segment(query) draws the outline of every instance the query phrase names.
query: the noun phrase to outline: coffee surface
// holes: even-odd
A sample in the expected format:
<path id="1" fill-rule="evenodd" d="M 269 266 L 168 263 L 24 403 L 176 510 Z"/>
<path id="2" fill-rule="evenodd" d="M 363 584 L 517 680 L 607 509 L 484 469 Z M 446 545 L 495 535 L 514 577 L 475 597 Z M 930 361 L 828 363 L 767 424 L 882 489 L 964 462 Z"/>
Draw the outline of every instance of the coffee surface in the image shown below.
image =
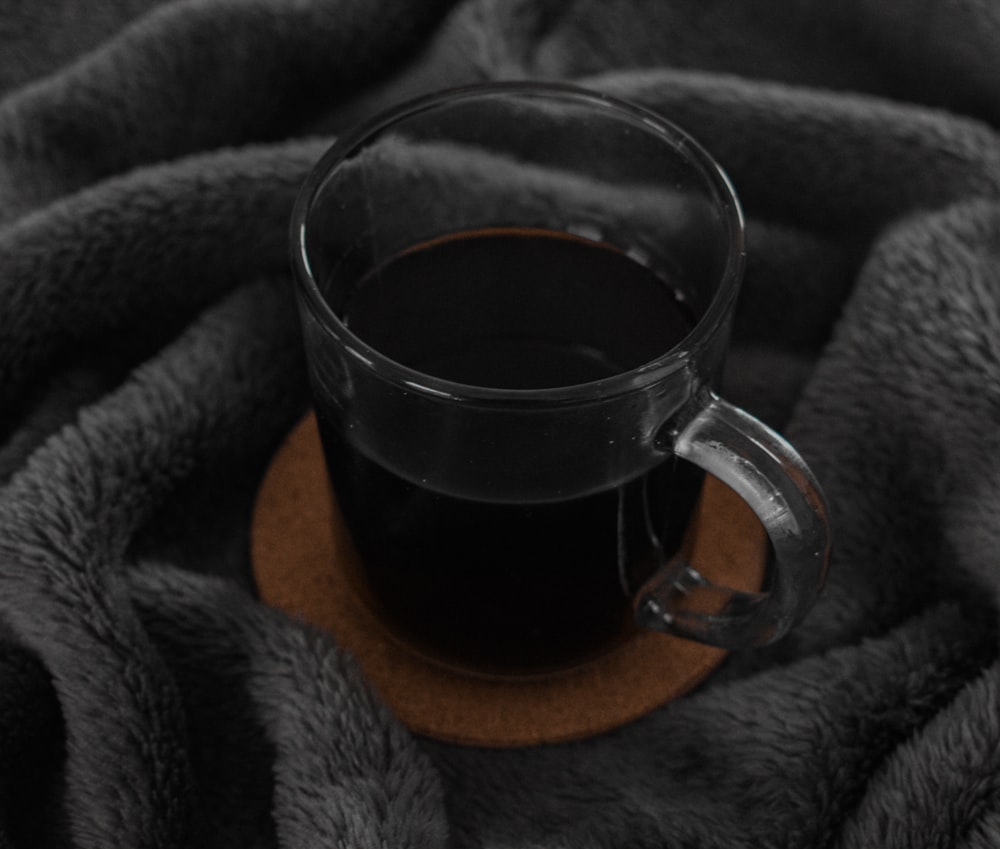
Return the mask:
<path id="1" fill-rule="evenodd" d="M 605 244 L 547 230 L 497 228 L 446 237 L 409 250 L 381 264 L 359 282 L 348 301 L 342 319 L 356 335 L 383 354 L 418 371 L 455 382 L 503 389 L 538 389 L 590 382 L 641 366 L 671 350 L 687 335 L 693 324 L 690 312 L 668 281 L 622 251 Z"/>

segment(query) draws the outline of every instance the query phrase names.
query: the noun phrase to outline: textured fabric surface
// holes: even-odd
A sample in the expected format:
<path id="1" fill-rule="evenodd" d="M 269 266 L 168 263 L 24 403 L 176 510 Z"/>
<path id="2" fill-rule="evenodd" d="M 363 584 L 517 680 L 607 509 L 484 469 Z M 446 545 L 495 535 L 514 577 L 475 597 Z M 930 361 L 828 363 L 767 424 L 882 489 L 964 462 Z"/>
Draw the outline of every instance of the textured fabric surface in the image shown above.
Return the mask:
<path id="1" fill-rule="evenodd" d="M 86 0 L 40 4 L 0 2 L 0 847 L 575 847 L 988 847 L 1000 844 L 1000 665 L 997 661 L 1000 519 L 1000 16 L 992 0 L 743 3 L 738 0 L 465 0 L 451 3 L 362 0 Z M 791 636 L 769 649 L 734 655 L 700 690 L 614 732 L 578 743 L 496 752 L 438 744 L 410 735 L 374 697 L 353 662 L 327 637 L 253 601 L 247 561 L 247 530 L 254 489 L 276 444 L 307 404 L 285 243 L 290 204 L 305 172 L 340 130 L 376 109 L 417 92 L 461 82 L 510 78 L 569 79 L 659 108 L 702 140 L 729 172 L 749 215 L 749 260 L 725 387 L 727 395 L 785 432 L 813 467 L 828 493 L 837 537 L 828 586 L 816 609 Z"/>

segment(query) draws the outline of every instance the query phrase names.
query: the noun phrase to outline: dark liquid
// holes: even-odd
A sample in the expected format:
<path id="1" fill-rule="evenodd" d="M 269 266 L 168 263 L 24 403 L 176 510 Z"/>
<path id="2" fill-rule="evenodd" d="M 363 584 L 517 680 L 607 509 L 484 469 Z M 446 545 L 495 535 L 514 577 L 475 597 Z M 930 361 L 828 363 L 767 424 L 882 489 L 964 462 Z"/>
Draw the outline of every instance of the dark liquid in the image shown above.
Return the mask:
<path id="1" fill-rule="evenodd" d="M 362 559 L 371 602 L 406 643 L 439 661 L 487 673 L 532 673 L 567 667 L 600 653 L 628 632 L 631 594 L 663 558 L 678 548 L 702 479 L 698 469 L 671 458 L 633 480 L 582 497 L 522 503 L 496 503 L 482 497 L 459 498 L 403 478 L 351 446 L 319 406 L 318 410 L 327 457 L 340 504 Z M 362 281 L 346 307 L 345 321 L 355 333 L 384 354 L 422 372 L 466 384 L 514 389 L 533 389 L 590 382 L 640 366 L 677 345 L 693 326 L 689 313 L 662 278 L 616 249 L 546 231 L 477 231 L 431 243 L 391 259 Z"/>
<path id="2" fill-rule="evenodd" d="M 550 231 L 498 229 L 438 240 L 390 259 L 365 278 L 349 298 L 342 317 L 353 332 L 384 355 L 424 373 L 465 384 L 508 389 L 536 389 L 586 383 L 633 369 L 667 353 L 687 335 L 693 324 L 689 310 L 661 277 L 613 247 Z"/>

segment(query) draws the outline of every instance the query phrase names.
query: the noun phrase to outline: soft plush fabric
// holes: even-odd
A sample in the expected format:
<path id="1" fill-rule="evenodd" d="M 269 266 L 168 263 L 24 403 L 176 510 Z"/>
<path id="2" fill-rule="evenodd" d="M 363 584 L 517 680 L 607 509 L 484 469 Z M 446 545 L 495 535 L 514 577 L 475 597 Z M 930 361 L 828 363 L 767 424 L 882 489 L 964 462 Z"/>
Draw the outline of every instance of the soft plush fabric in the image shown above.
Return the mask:
<path id="1" fill-rule="evenodd" d="M 495 849 L 650 847 L 987 847 L 1000 845 L 1000 665 L 997 660 L 1000 539 L 1000 9 L 992 0 L 743 3 L 739 0 L 202 0 L 0 3 L 0 847 L 443 847 Z M 697 136 L 727 168 L 749 216 L 749 258 L 724 393 L 788 434 L 824 484 L 834 521 L 835 545 L 827 590 L 805 623 L 774 647 L 735 655 L 699 690 L 611 733 L 577 743 L 501 751 L 450 746 L 411 735 L 373 695 L 359 669 L 331 638 L 255 601 L 248 569 L 248 524 L 255 488 L 274 448 L 308 403 L 285 241 L 291 202 L 305 173 L 338 132 L 377 109 L 418 92 L 469 81 L 521 78 L 571 80 L 658 108 Z"/>

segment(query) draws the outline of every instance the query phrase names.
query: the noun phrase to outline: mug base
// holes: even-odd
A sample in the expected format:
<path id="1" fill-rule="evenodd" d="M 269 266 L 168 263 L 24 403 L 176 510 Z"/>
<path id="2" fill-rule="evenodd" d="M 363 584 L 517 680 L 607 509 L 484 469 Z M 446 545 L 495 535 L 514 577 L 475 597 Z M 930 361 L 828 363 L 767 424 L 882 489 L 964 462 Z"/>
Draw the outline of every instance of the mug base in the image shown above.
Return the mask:
<path id="1" fill-rule="evenodd" d="M 330 632 L 338 644 L 354 656 L 370 684 L 401 721 L 416 733 L 458 744 L 491 747 L 511 747 L 582 739 L 623 725 L 695 688 L 725 659 L 726 651 L 666 634 L 637 629 L 603 653 L 579 665 L 545 674 L 493 676 L 440 664 L 403 645 L 386 624 L 362 601 L 357 579 L 357 557 L 341 518 L 328 479 L 314 414 L 310 413 L 295 426 L 274 456 L 261 483 L 252 516 L 250 561 L 260 601 Z M 700 570 L 711 579 L 748 592 L 759 589 L 764 580 L 768 547 L 762 526 L 742 500 L 719 480 L 707 477 L 686 544 Z"/>

